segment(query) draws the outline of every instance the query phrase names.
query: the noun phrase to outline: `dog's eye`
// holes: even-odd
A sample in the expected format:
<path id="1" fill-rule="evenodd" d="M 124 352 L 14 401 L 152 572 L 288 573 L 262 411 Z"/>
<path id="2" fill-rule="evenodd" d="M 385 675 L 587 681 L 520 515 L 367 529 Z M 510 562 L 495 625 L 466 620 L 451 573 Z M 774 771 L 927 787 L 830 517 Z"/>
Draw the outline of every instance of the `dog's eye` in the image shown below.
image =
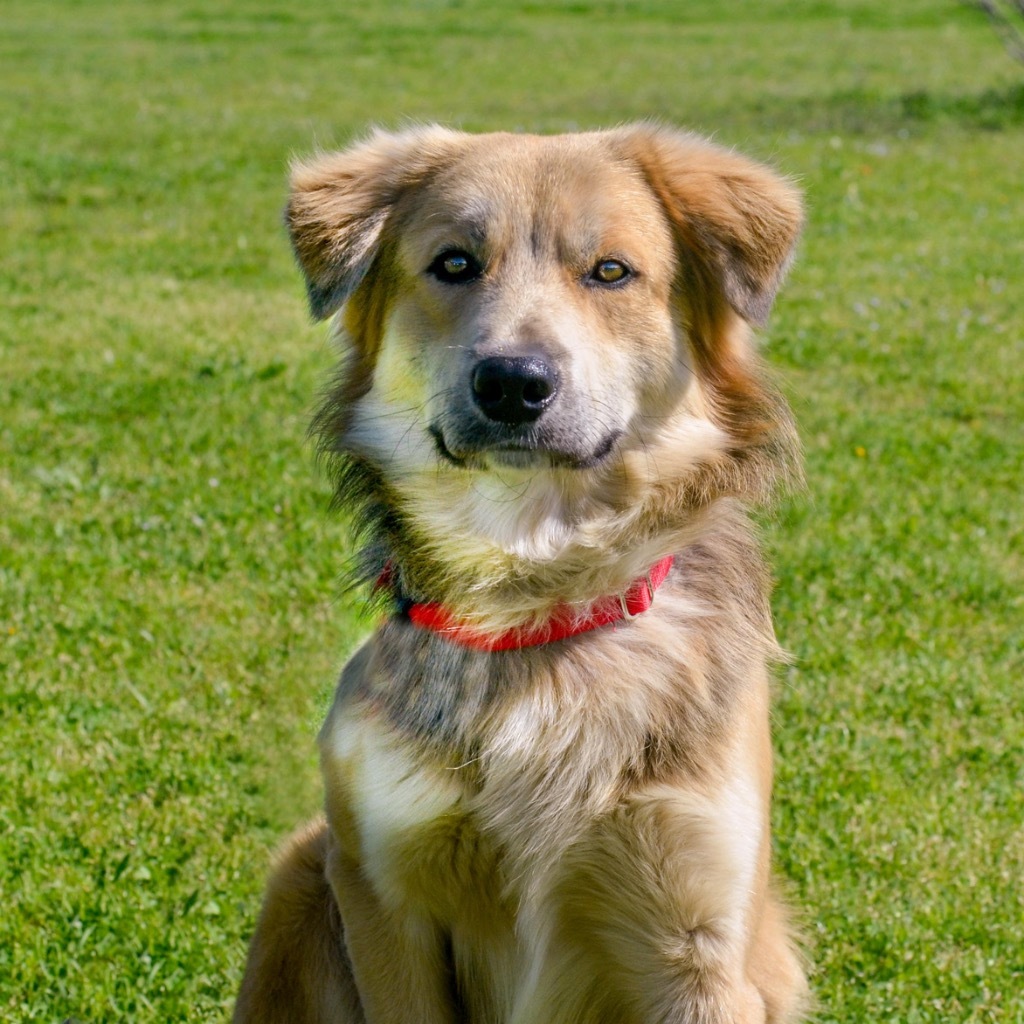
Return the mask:
<path id="1" fill-rule="evenodd" d="M 631 276 L 632 270 L 620 261 L 615 259 L 607 259 L 599 262 L 593 269 L 590 276 L 592 280 L 602 284 L 618 284 Z"/>
<path id="2" fill-rule="evenodd" d="M 471 255 L 461 250 L 446 250 L 437 256 L 426 270 L 441 282 L 449 284 L 460 284 L 474 280 L 481 276 L 482 268 L 479 262 Z"/>

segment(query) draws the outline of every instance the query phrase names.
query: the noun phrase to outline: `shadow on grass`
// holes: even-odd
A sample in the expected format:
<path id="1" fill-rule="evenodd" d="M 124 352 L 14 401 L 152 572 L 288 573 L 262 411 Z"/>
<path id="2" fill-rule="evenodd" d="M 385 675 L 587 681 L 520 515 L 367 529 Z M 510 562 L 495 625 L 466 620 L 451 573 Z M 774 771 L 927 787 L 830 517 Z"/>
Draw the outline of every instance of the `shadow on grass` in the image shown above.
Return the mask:
<path id="1" fill-rule="evenodd" d="M 859 135 L 912 131 L 930 125 L 947 123 L 975 130 L 999 131 L 1024 124 L 1024 83 L 1017 83 L 1002 89 L 989 89 L 974 95 L 951 95 L 936 91 L 918 90 L 887 97 L 858 90 L 819 97 L 808 97 L 784 105 L 766 104 L 758 111 L 760 124 L 784 129 L 798 124 L 803 131 Z"/>

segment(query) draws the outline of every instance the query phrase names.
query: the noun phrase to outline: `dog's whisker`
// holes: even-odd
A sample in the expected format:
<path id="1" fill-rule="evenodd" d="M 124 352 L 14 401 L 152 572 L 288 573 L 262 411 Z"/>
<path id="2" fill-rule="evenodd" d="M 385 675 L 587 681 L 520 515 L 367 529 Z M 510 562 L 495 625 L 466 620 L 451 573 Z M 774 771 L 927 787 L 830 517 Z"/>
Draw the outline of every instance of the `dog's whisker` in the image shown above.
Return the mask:
<path id="1" fill-rule="evenodd" d="M 483 760 L 483 754 L 466 761 L 461 764 L 453 766 L 444 766 L 446 771 L 459 771 Z"/>

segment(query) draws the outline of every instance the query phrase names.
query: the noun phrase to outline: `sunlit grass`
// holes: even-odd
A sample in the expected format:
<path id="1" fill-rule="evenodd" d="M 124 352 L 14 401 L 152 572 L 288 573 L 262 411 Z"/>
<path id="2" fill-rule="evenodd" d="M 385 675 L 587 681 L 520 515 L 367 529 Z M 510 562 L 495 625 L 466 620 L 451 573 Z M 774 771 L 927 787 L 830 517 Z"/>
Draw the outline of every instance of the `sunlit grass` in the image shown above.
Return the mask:
<path id="1" fill-rule="evenodd" d="M 289 156 L 344 142 L 370 124 L 436 118 L 474 129 L 566 130 L 652 116 L 714 133 L 801 179 L 811 212 L 802 252 L 767 333 L 768 352 L 794 402 L 806 443 L 809 489 L 764 526 L 778 574 L 777 628 L 795 663 L 781 673 L 776 713 L 778 860 L 806 914 L 823 1022 L 1024 1020 L 1024 720 L 1019 693 L 1024 635 L 1021 495 L 1024 223 L 1024 74 L 1005 57 L 983 16 L 955 3 L 811 2 L 413 2 L 379 6 L 251 0 L 205 5 L 9 1 L 0 36 L 0 357 L 0 779 L 0 1021 L 199 1021 L 224 1019 L 234 994 L 272 845 L 320 802 L 312 736 L 339 665 L 366 627 L 335 586 L 347 549 L 304 439 L 307 420 L 331 361 L 322 332 L 309 326 L 279 218 Z"/>

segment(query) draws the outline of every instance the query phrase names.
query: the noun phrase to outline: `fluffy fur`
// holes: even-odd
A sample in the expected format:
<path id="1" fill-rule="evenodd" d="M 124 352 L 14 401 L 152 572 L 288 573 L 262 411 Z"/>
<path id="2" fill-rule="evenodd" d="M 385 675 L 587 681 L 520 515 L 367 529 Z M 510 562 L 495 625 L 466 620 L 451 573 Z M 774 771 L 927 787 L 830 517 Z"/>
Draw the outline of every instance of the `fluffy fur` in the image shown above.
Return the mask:
<path id="1" fill-rule="evenodd" d="M 796 438 L 785 404 L 766 379 L 751 344 L 751 326 L 765 321 L 802 222 L 797 191 L 767 169 L 691 135 L 639 125 L 574 136 L 466 135 L 439 128 L 377 134 L 354 148 L 295 166 L 287 220 L 315 317 L 331 317 L 344 364 L 316 422 L 323 452 L 337 467 L 337 502 L 352 514 L 363 540 L 357 576 L 373 580 L 387 564 L 402 596 L 440 602 L 477 628 L 497 631 L 542 621 L 559 605 L 579 609 L 626 588 L 667 552 L 677 559 L 651 610 L 628 622 L 536 648 L 493 653 L 468 650 L 389 617 L 345 669 L 320 738 L 327 820 L 294 837 L 274 872 L 235 1013 L 236 1024 L 456 1024 L 746 1024 L 795 1021 L 805 1005 L 805 983 L 769 873 L 771 764 L 767 665 L 778 654 L 768 611 L 768 579 L 743 509 L 799 475 Z M 475 374 L 486 361 L 543 364 L 551 393 L 517 420 L 488 413 Z"/>

